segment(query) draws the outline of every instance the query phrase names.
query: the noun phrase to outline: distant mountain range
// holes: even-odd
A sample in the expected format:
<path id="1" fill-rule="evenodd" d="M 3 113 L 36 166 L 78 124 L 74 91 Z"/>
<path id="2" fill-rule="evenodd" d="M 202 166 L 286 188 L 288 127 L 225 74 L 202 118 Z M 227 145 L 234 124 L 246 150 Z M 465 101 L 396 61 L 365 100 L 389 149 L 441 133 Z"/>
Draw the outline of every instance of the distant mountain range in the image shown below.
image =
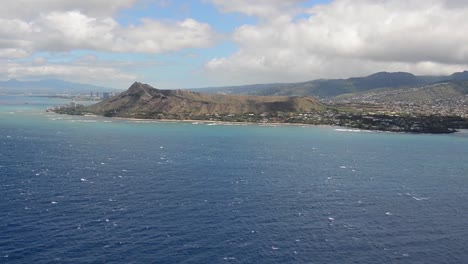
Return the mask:
<path id="1" fill-rule="evenodd" d="M 31 94 L 35 95 L 42 94 L 64 94 L 62 93 L 70 94 L 89 93 L 91 92 L 116 91 L 116 89 L 86 84 L 69 82 L 57 79 L 49 79 L 34 81 L 21 81 L 13 79 L 12 80 L 0 81 L 0 94 Z"/>
<path id="2" fill-rule="evenodd" d="M 387 88 L 375 89 L 362 92 L 345 94 L 330 99 L 333 101 L 343 103 L 350 102 L 354 103 L 359 102 L 371 102 L 375 103 L 390 102 L 417 102 L 434 103 L 441 100 L 459 101 L 468 103 L 466 96 L 468 96 L 468 81 L 447 81 L 443 82 L 439 82 L 432 84 L 412 87 L 394 88 Z"/>
<path id="3" fill-rule="evenodd" d="M 87 106 L 85 111 L 100 115 L 126 117 L 169 119 L 206 119 L 206 115 L 231 114 L 243 114 L 247 113 L 258 114 L 266 112 L 285 112 L 316 111 L 322 109 L 322 104 L 314 98 L 310 97 L 255 96 L 224 95 L 218 94 L 202 94 L 186 90 L 162 90 L 156 89 L 146 84 L 135 82 L 128 90 L 118 95 L 88 107 Z"/>
<path id="4" fill-rule="evenodd" d="M 192 91 L 205 94 L 210 93 L 232 95 L 289 96 L 311 96 L 323 99 L 340 98 L 344 95 L 353 95 L 358 94 L 362 95 L 369 92 L 376 93 L 382 91 L 387 93 L 391 90 L 398 90 L 400 94 L 411 91 L 411 98 L 428 97 L 435 99 L 439 98 L 458 96 L 467 94 L 466 90 L 468 78 L 468 71 L 463 71 L 447 76 L 416 76 L 410 73 L 404 72 L 380 72 L 364 77 L 357 77 L 345 79 L 320 79 L 306 82 L 292 83 L 254 84 L 253 85 L 237 86 L 218 87 L 191 89 Z M 108 91 L 109 92 L 116 92 L 113 88 L 97 86 L 88 84 L 74 83 L 56 79 L 47 79 L 36 81 L 20 81 L 16 80 L 0 81 L 0 94 L 31 94 L 35 95 L 42 94 L 73 94 Z M 430 92 L 430 90 L 418 89 L 409 89 L 412 88 L 433 87 L 435 84 L 437 92 Z M 390 100 L 391 96 L 386 98 Z"/>
<path id="5" fill-rule="evenodd" d="M 379 72 L 366 77 L 359 77 L 344 79 L 322 79 L 297 83 L 285 83 L 259 84 L 240 86 L 218 87 L 204 88 L 196 89 L 197 92 L 208 93 L 237 94 L 240 95 L 259 95 L 270 96 L 274 95 L 287 96 L 312 96 L 320 98 L 330 98 L 344 94 L 357 93 L 379 89 L 387 88 L 388 89 L 410 87 L 417 87 L 440 83 L 442 82 L 447 83 L 458 81 L 468 81 L 468 71 L 453 73 L 451 76 L 416 76 L 410 73 L 402 72 L 396 72 L 392 73 L 386 72 Z"/>

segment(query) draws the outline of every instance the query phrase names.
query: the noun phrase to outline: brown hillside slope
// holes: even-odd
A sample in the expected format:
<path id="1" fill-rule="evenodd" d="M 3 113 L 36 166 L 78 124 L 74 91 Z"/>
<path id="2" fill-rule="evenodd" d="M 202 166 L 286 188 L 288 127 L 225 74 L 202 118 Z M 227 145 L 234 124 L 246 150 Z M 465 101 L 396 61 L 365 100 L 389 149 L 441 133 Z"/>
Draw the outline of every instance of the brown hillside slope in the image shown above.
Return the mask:
<path id="1" fill-rule="evenodd" d="M 297 112 L 320 111 L 323 107 L 319 101 L 312 97 L 259 96 L 244 96 L 213 94 L 204 94 L 183 90 L 159 90 L 154 88 L 149 85 L 135 82 L 127 91 L 123 93 L 86 108 L 87 111 L 100 115 L 125 117 L 140 116 L 144 114 L 149 117 L 154 117 L 158 114 L 181 114 L 195 116 L 218 114 L 235 114 L 256 113 L 254 114 L 277 112 Z"/>

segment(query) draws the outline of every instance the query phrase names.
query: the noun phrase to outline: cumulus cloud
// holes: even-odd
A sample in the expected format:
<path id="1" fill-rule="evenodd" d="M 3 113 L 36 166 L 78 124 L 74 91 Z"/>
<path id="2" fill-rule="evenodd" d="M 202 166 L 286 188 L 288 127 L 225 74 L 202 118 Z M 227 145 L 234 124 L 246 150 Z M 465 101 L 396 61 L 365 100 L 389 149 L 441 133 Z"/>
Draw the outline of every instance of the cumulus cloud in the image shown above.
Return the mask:
<path id="1" fill-rule="evenodd" d="M 38 57 L 31 62 L 23 63 L 8 61 L 2 61 L 0 64 L 0 79 L 33 79 L 56 78 L 65 79 L 70 81 L 94 83 L 99 85 L 124 88 L 122 85 L 124 86 L 138 78 L 136 74 L 129 73 L 121 70 L 113 63 L 102 62 L 87 58 L 79 59 L 70 63 L 48 63 L 45 58 Z"/>
<path id="2" fill-rule="evenodd" d="M 239 51 L 229 57 L 215 58 L 206 64 L 207 71 L 213 76 L 222 76 L 227 80 L 242 80 L 246 82 L 283 81 L 297 81 L 324 77 L 328 78 L 367 74 L 382 70 L 393 71 L 407 70 L 419 74 L 442 74 L 468 68 L 468 36 L 463 29 L 468 27 L 468 6 L 464 1 L 436 0 L 395 0 L 391 1 L 379 0 L 336 0 L 328 4 L 316 6 L 303 11 L 308 17 L 278 21 L 274 19 L 254 25 L 245 25 L 238 28 L 232 35 L 232 39 L 239 47 Z M 251 10 L 237 7 L 248 15 Z M 258 4 L 264 1 L 253 1 Z"/>
<path id="3" fill-rule="evenodd" d="M 237 12 L 242 13 L 253 16 L 266 17 L 271 19 L 286 15 L 297 9 L 295 4 L 306 1 L 304 0 L 239 0 L 235 1 L 229 0 L 208 0 L 220 8 L 224 12 Z"/>
<path id="4" fill-rule="evenodd" d="M 133 53 L 156 54 L 179 51 L 188 48 L 203 48 L 211 46 L 218 40 L 218 35 L 209 24 L 204 23 L 188 18 L 177 21 L 173 20 L 159 20 L 151 18 L 141 18 L 133 24 L 123 25 L 114 17 L 119 10 L 132 7 L 138 2 L 143 2 L 147 0 L 66 0 L 4 0 L 0 12 L 0 78 L 17 78 L 21 79 L 40 78 L 64 78 L 70 80 L 84 81 L 111 80 L 117 83 L 121 81 L 135 80 L 137 76 L 125 72 L 134 72 L 132 66 L 138 68 L 155 66 L 116 61 L 105 63 L 92 56 L 88 56 L 72 62 L 65 55 L 62 63 L 48 61 L 40 57 L 33 58 L 39 52 L 54 54 L 64 54 L 78 50 L 88 50 L 108 53 Z M 162 7 L 169 5 L 172 1 L 155 1 Z"/>
<path id="5" fill-rule="evenodd" d="M 130 7 L 139 0 L 114 0 L 110 1 L 106 0 L 2 0 L 2 7 L 0 10 L 0 17 L 8 19 L 31 19 L 41 14 L 53 12 L 74 11 L 78 11 L 94 16 L 108 16 L 121 9 Z"/>
<path id="6" fill-rule="evenodd" d="M 44 14 L 32 21 L 28 22 L 17 19 L 0 19 L 0 56 L 14 58 L 29 55 L 36 51 L 67 51 L 75 49 L 85 49 L 101 51 L 118 52 L 160 53 L 170 51 L 175 51 L 187 48 L 196 48 L 209 47 L 216 39 L 216 34 L 210 25 L 190 19 L 173 22 L 162 22 L 151 19 L 142 19 L 140 24 L 124 27 L 112 18 L 108 17 L 98 18 L 88 16 L 78 11 L 68 11 L 66 12 L 55 12 Z"/>

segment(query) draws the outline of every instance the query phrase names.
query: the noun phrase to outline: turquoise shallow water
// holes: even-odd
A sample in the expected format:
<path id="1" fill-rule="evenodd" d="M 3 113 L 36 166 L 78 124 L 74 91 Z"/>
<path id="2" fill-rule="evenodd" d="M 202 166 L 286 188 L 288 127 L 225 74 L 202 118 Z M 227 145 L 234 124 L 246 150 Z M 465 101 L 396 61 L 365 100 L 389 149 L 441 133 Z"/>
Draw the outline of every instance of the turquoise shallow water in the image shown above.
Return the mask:
<path id="1" fill-rule="evenodd" d="M 348 131 L 334 127 L 268 126 L 244 126 L 116 120 L 107 118 L 62 116 L 44 112 L 45 108 L 69 101 L 22 97 L 0 97 L 0 190 L 2 194 L 0 205 L 0 262 L 11 263 L 317 263 L 460 263 L 468 261 L 468 230 L 466 222 L 468 215 L 468 138 L 466 133 L 451 135 L 420 135 Z"/>

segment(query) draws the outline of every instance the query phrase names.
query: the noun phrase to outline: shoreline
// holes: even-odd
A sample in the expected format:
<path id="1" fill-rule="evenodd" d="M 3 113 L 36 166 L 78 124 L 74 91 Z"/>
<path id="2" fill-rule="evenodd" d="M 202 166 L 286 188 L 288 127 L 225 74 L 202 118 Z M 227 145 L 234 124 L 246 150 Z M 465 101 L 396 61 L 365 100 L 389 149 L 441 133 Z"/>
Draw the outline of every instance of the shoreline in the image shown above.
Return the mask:
<path id="1" fill-rule="evenodd" d="M 206 120 L 174 119 L 148 119 L 125 117 L 109 117 L 98 115 L 82 115 L 82 117 L 86 117 L 103 118 L 111 120 L 130 121 L 135 121 L 151 123 L 200 123 L 210 125 L 208 124 L 225 125 L 231 125 L 244 126 L 248 125 L 273 127 L 278 126 L 307 127 L 325 127 L 341 129 L 356 130 L 374 132 L 390 132 L 392 131 L 370 130 L 362 129 L 342 126 L 323 124 L 317 124 L 295 123 L 287 123 L 269 122 L 265 123 L 253 122 L 240 122 L 228 121 Z M 63 115 L 59 113 L 52 112 L 58 115 Z M 77 115 L 71 115 L 74 116 L 79 116 Z M 398 131 L 394 133 L 399 133 Z"/>
<path id="2" fill-rule="evenodd" d="M 237 122 L 231 121 L 209 120 L 201 120 L 179 119 L 146 119 L 142 118 L 120 117 L 109 117 L 98 115 L 82 115 L 83 117 L 106 118 L 104 119 L 114 120 L 135 122 L 156 123 L 189 123 L 193 124 L 196 123 L 210 125 L 220 125 L 249 126 L 249 125 L 265 127 L 280 127 L 284 126 L 299 127 L 320 127 L 335 128 L 335 131 L 356 132 L 392 133 L 399 134 L 410 134 L 433 135 L 446 135 L 464 133 L 468 133 L 468 129 L 459 129 L 453 132 L 449 133 L 431 133 L 415 132 L 397 131 L 377 130 L 367 129 L 345 126 L 322 124 L 291 123 L 265 122 L 267 123 L 253 122 Z M 54 113 L 60 115 L 60 113 Z"/>
<path id="3" fill-rule="evenodd" d="M 287 126 L 325 126 L 334 127 L 330 125 L 320 125 L 297 123 L 288 123 L 268 122 L 264 123 L 256 122 L 240 122 L 230 121 L 200 120 L 180 119 L 182 120 L 176 119 L 145 119 L 137 118 L 115 117 L 107 117 L 96 115 L 93 116 L 107 118 L 119 120 L 138 121 L 148 121 L 174 123 L 182 122 L 183 123 L 200 123 L 215 124 L 219 124 L 248 125 L 258 125 Z"/>

